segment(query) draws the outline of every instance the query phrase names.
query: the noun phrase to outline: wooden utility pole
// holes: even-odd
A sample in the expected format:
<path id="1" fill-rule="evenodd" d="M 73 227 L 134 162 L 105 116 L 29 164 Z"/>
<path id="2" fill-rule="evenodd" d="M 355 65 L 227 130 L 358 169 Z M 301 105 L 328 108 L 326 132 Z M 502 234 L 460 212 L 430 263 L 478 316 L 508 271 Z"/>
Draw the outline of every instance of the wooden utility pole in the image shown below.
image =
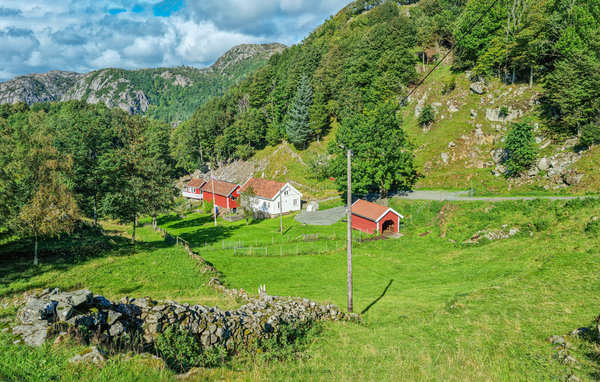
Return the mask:
<path id="1" fill-rule="evenodd" d="M 347 268 L 348 312 L 353 312 L 353 291 L 352 268 L 352 211 L 351 168 L 351 161 L 352 151 L 348 149 L 347 152 L 347 202 L 348 206 L 347 211 L 348 214 L 347 219 Z"/>
<path id="2" fill-rule="evenodd" d="M 280 190 L 279 204 L 280 210 L 280 229 L 281 235 L 283 235 L 283 231 L 282 214 L 282 191 Z"/>
<path id="3" fill-rule="evenodd" d="M 215 179 L 212 172 L 212 165 L 211 167 L 211 176 L 212 192 L 213 210 L 214 219 L 214 223 L 215 227 L 217 227 L 217 223 L 216 206 L 216 199 L 214 191 L 214 181 Z"/>

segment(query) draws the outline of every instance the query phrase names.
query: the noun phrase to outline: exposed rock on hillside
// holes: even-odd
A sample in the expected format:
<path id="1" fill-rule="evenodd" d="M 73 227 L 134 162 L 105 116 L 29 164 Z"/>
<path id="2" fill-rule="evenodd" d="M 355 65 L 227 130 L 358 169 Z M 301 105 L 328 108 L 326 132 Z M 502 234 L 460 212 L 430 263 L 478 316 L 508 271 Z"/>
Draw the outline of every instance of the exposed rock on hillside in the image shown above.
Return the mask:
<path id="1" fill-rule="evenodd" d="M 30 105 L 35 103 L 44 102 L 59 101 L 65 92 L 72 87 L 81 75 L 75 72 L 59 71 L 51 71 L 46 73 L 25 75 L 16 77 L 6 82 L 0 83 L 0 104 L 5 103 L 13 104 L 18 102 L 23 101 Z"/>

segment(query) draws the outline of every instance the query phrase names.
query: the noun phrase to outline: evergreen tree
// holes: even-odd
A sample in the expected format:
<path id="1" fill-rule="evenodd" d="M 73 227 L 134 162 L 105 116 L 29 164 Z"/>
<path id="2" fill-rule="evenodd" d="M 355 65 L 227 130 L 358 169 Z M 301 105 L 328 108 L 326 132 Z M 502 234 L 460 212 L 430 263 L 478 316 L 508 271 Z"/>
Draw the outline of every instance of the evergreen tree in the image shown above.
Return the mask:
<path id="1" fill-rule="evenodd" d="M 311 136 L 312 130 L 309 121 L 309 108 L 312 103 L 312 88 L 306 75 L 303 75 L 298 86 L 295 98 L 288 112 L 288 120 L 286 126 L 286 132 L 289 140 L 297 147 L 305 148 Z"/>
<path id="2" fill-rule="evenodd" d="M 507 171 L 506 174 L 512 177 L 517 175 L 531 166 L 537 155 L 537 149 L 535 145 L 535 139 L 532 126 L 523 122 L 521 123 L 513 123 L 511 126 L 506 138 L 506 144 L 507 158 L 505 163 Z"/>

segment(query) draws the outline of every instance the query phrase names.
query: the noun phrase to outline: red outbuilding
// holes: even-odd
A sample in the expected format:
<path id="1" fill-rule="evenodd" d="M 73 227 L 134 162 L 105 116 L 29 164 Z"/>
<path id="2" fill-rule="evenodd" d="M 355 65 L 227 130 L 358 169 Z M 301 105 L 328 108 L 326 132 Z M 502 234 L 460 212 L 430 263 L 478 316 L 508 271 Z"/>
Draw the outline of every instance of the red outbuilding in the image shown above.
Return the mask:
<path id="1" fill-rule="evenodd" d="M 214 202 L 217 207 L 235 212 L 238 206 L 238 202 L 240 185 L 229 182 L 217 180 L 210 180 L 203 185 L 202 188 L 203 199 L 206 201 L 210 201 L 214 200 Z M 214 195 L 212 194 L 214 189 Z"/>
<path id="2" fill-rule="evenodd" d="M 370 233 L 378 232 L 382 234 L 390 234 L 399 232 L 400 219 L 404 218 L 403 216 L 391 208 L 390 208 L 360 199 L 352 204 L 352 228 L 363 232 Z"/>
<path id="3" fill-rule="evenodd" d="M 202 199 L 202 193 L 201 188 L 207 181 L 203 179 L 192 179 L 182 188 L 182 196 L 192 199 Z"/>

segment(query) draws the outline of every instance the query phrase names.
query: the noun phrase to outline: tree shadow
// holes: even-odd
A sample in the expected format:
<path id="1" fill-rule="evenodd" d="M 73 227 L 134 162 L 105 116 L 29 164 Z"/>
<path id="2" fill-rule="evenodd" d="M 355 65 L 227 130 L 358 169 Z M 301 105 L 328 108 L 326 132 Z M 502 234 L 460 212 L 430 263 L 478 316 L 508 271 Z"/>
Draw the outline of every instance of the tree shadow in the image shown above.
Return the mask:
<path id="1" fill-rule="evenodd" d="M 201 246 L 207 244 L 212 244 L 223 240 L 228 238 L 232 236 L 233 232 L 238 229 L 238 226 L 226 226 L 218 225 L 220 226 L 200 227 L 197 231 L 185 233 L 177 235 L 188 242 L 193 246 Z"/>
<path id="2" fill-rule="evenodd" d="M 157 220 L 158 225 L 164 225 L 172 222 L 181 220 L 181 218 L 179 216 L 175 215 L 165 215 L 158 217 Z"/>
<path id="3" fill-rule="evenodd" d="M 361 314 L 365 314 L 368 310 L 380 300 L 383 298 L 392 284 L 394 280 L 392 279 L 391 279 L 379 297 L 378 297 L 365 308 L 361 313 Z"/>
<path id="4" fill-rule="evenodd" d="M 208 215 L 203 216 L 192 219 L 184 220 L 174 224 L 168 226 L 167 228 L 171 229 L 175 229 L 195 227 L 201 226 L 211 222 L 213 220 L 212 216 Z M 164 223 L 158 223 L 162 225 Z"/>
<path id="5" fill-rule="evenodd" d="M 0 293 L 0 298 L 11 296 L 28 290 L 47 287 L 47 282 L 31 283 L 30 280 L 49 272 L 66 272 L 75 266 L 83 264 L 95 259 L 110 257 L 120 257 L 129 256 L 141 251 L 149 252 L 170 247 L 172 245 L 161 239 L 153 241 L 131 243 L 130 237 L 110 235 L 111 231 L 105 231 L 104 235 L 88 237 L 79 237 L 75 240 L 67 239 L 60 242 L 62 246 L 54 242 L 48 247 L 39 249 L 38 255 L 41 266 L 33 266 L 33 248 L 24 249 L 16 246 L 14 251 L 0 253 L 0 290 L 6 290 Z M 17 286 L 11 285 L 17 282 Z"/>

